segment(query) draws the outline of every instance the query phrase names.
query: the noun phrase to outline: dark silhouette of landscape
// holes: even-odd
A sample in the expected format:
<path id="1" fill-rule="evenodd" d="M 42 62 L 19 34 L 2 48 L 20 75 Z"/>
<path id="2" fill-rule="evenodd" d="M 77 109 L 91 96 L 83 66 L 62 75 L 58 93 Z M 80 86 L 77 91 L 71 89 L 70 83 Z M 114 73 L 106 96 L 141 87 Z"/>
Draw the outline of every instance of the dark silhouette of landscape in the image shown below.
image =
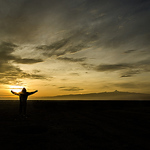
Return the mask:
<path id="1" fill-rule="evenodd" d="M 45 98 L 52 100 L 150 100 L 150 94 L 139 93 L 123 92 L 121 92 L 116 90 L 113 92 L 107 92 L 97 93 L 81 94 L 76 94 L 72 95 L 74 94 L 68 95 L 62 95 L 51 97 L 42 97 L 43 99 L 47 99 Z"/>
<path id="2" fill-rule="evenodd" d="M 150 104 L 148 100 L 119 101 L 110 100 L 112 101 L 97 100 L 93 101 L 89 100 L 79 101 L 65 100 L 58 101 L 30 100 L 27 101 L 27 118 L 20 117 L 19 112 L 19 100 L 12 100 L 6 101 L 2 100 L 0 103 L 0 149 L 12 149 L 19 150 L 42 149 L 46 150 L 53 149 L 64 149 L 68 150 L 85 149 L 92 149 L 96 150 L 103 149 L 110 149 L 121 150 L 134 149 L 141 150 L 149 149 L 149 138 L 150 132 L 149 128 L 150 124 Z"/>

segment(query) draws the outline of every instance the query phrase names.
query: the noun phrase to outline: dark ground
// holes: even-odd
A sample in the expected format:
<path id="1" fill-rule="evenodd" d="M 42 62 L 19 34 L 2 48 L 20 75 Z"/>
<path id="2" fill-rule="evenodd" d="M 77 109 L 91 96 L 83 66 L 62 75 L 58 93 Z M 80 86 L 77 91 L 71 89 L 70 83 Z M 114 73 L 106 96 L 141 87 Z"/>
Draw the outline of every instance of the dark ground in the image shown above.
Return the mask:
<path id="1" fill-rule="evenodd" d="M 55 150 L 59 149 L 72 150 L 86 149 L 95 150 L 103 150 L 107 149 L 114 150 L 131 150 L 129 149 L 141 150 L 150 149 L 150 101 L 28 101 L 28 106 L 27 111 L 28 119 L 23 119 L 19 116 L 18 112 L 19 108 L 19 101 L 0 101 L 0 149 L 3 150 L 7 149 L 24 150 L 34 150 L 38 149 L 45 150 Z"/>

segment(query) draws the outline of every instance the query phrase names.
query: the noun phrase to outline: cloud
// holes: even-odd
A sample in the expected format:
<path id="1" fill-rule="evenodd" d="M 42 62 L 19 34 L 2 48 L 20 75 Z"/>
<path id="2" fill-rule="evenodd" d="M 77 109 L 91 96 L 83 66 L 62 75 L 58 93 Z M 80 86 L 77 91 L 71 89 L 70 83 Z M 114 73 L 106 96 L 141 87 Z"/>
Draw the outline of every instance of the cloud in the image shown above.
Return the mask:
<path id="1" fill-rule="evenodd" d="M 69 46 L 66 51 L 67 52 L 74 53 L 80 51 L 85 48 L 88 47 L 83 44 L 79 44 L 74 46 Z"/>
<path id="2" fill-rule="evenodd" d="M 135 50 L 128 50 L 123 53 L 131 53 L 137 51 Z"/>
<path id="3" fill-rule="evenodd" d="M 50 45 L 42 45 L 37 47 L 37 49 L 40 49 L 46 51 L 53 50 L 57 50 L 65 46 L 69 40 L 70 39 L 61 39 L 63 40 L 56 41 Z"/>
<path id="4" fill-rule="evenodd" d="M 43 75 L 41 75 L 33 73 L 27 73 L 22 70 L 19 68 L 12 66 L 7 66 L 12 69 L 9 69 L 2 72 L 4 73 L 0 73 L 0 83 L 7 84 L 19 83 L 17 82 L 20 80 L 22 80 L 26 78 L 31 79 L 45 79 L 47 78 Z"/>
<path id="5" fill-rule="evenodd" d="M 124 74 L 126 75 L 122 75 L 121 77 L 132 77 L 133 74 Z"/>
<path id="6" fill-rule="evenodd" d="M 5 0 L 7 1 L 0 2 L 0 10 L 1 8 L 0 19 L 1 17 L 0 28 L 4 29 L 0 32 L 3 37 L 14 40 L 14 41 L 21 42 L 29 43 L 34 41 L 35 42 L 39 37 L 43 37 L 48 38 L 54 33 L 55 34 L 62 30 L 72 30 L 79 23 L 80 25 L 82 20 L 80 15 L 84 13 L 81 5 L 84 3 L 84 0 L 79 0 L 72 2 L 73 1 L 63 0 L 65 1 L 57 0 L 46 0 L 42 1 L 38 0 L 34 0 L 30 1 L 26 0 L 17 1 L 17 0 L 13 3 L 9 1 Z M 80 10 L 77 8 L 81 8 Z"/>
<path id="7" fill-rule="evenodd" d="M 146 72 L 150 72 L 150 60 L 149 58 L 138 62 L 132 63 L 124 63 L 108 64 L 101 64 L 97 66 L 95 65 L 84 63 L 82 63 L 82 66 L 86 68 L 86 69 L 98 71 L 96 72 L 113 72 L 117 71 L 119 72 L 121 77 L 132 77 L 132 76 Z"/>
<path id="8" fill-rule="evenodd" d="M 56 59 L 69 62 L 81 62 L 85 61 L 86 58 L 85 57 L 81 58 L 75 58 L 63 57 L 59 57 Z"/>
<path id="9" fill-rule="evenodd" d="M 135 3 L 135 0 L 132 4 L 128 1 L 120 1 L 108 2 L 109 4 L 103 1 L 104 2 L 98 2 L 96 1 L 92 3 L 91 4 L 89 0 L 88 2 L 89 7 L 90 5 L 90 9 L 95 9 L 95 13 L 93 15 L 93 21 L 91 21 L 91 24 L 94 28 L 92 33 L 97 33 L 96 44 L 98 47 L 102 46 L 103 48 L 112 49 L 117 49 L 118 47 L 122 49 L 125 47 L 129 48 L 131 45 L 131 48 L 141 48 L 141 49 L 149 47 L 149 44 L 147 40 L 150 34 L 146 31 L 150 31 L 148 26 L 150 23 L 149 21 L 147 21 L 148 17 L 148 13 L 149 11 L 147 5 L 149 2 L 147 1 Z M 101 18 L 96 19 L 97 15 L 101 12 L 102 14 L 102 10 L 106 15 Z M 148 25 L 145 25 L 144 22 L 148 22 Z M 122 28 L 118 27 L 122 26 Z M 104 3 L 102 4 L 99 3 Z"/>
<path id="10" fill-rule="evenodd" d="M 41 59 L 32 59 L 24 58 L 20 58 L 16 57 L 14 61 L 13 59 L 13 62 L 23 64 L 32 64 L 42 62 L 44 61 Z"/>
<path id="11" fill-rule="evenodd" d="M 130 64 L 130 67 L 122 72 L 121 75 L 122 73 L 121 77 L 132 77 L 132 76 L 146 72 L 150 72 L 150 59 L 146 59 L 135 63 Z"/>
<path id="12" fill-rule="evenodd" d="M 10 53 L 14 52 L 14 49 L 18 46 L 12 43 L 4 42 L 3 41 L 0 45 L 0 73 L 2 73 L 8 70 L 12 71 L 17 70 L 17 71 L 20 69 L 13 66 L 9 63 L 9 60 L 12 60 L 16 58 Z"/>
<path id="13" fill-rule="evenodd" d="M 108 71 L 116 71 L 124 69 L 131 68 L 132 67 L 131 64 L 106 64 L 104 65 L 100 65 L 96 67 L 97 72 L 98 71 L 103 71 L 101 72 Z"/>
<path id="14" fill-rule="evenodd" d="M 121 45 L 125 45 L 135 41 L 139 41 L 139 45 L 148 45 L 149 21 L 147 21 L 149 12 L 149 1 L 122 1 L 115 0 L 106 2 L 108 1 L 100 0 L 102 1 L 94 0 L 95 1 L 87 0 L 78 0 L 74 1 L 64 0 L 46 0 L 42 1 L 38 0 L 31 0 L 33 1 L 24 0 L 12 2 L 7 0 L 5 1 L 1 1 L 0 4 L 1 11 L 0 16 L 1 20 L 0 24 L 1 32 L 0 30 L 1 36 L 18 42 L 24 42 L 28 43 L 33 42 L 47 41 L 49 44 L 54 35 L 56 40 L 63 36 L 63 34 L 58 34 L 63 31 L 68 34 L 74 32 L 81 32 L 80 37 L 78 35 L 78 39 L 89 39 L 88 42 L 92 40 L 95 41 L 97 46 L 112 47 L 117 47 Z M 77 41 L 75 39 L 74 43 Z M 58 35 L 56 36 L 56 32 Z"/>
<path id="15" fill-rule="evenodd" d="M 64 39 L 62 40 L 56 41 L 53 43 L 49 45 L 45 45 L 37 46 L 36 48 L 37 50 L 41 50 L 43 53 L 43 55 L 50 57 L 54 55 L 58 56 L 63 55 L 67 52 L 63 49 L 64 50 L 59 50 L 62 48 L 69 42 L 69 39 Z"/>
<path id="16" fill-rule="evenodd" d="M 72 54 L 80 51 L 84 49 L 89 48 L 88 42 L 89 44 L 91 41 L 92 40 L 88 37 L 84 36 L 85 35 L 84 30 L 82 32 L 82 30 L 80 31 L 71 31 L 70 35 L 69 36 L 66 34 L 63 39 L 59 40 L 59 39 L 52 43 L 51 44 L 43 45 L 36 46 L 36 48 L 34 49 L 38 50 L 42 52 L 44 56 L 50 57 L 55 56 L 62 56 L 68 53 L 71 53 Z"/>
<path id="17" fill-rule="evenodd" d="M 139 69 L 127 69 L 129 70 L 125 70 L 125 71 L 120 74 L 122 74 L 121 77 L 131 77 L 137 74 L 140 74 L 142 71 Z M 144 72 L 144 71 L 143 70 L 143 72 Z"/>
<path id="18" fill-rule="evenodd" d="M 149 42 L 150 21 L 148 20 L 150 11 L 149 8 L 149 1 L 120 1 L 116 0 L 112 1 L 99 0 L 78 0 L 74 1 L 68 0 L 43 0 L 45 1 L 37 0 L 19 0 L 11 1 L 5 0 L 7 1 L 0 1 L 0 16 L 1 20 L 0 25 L 1 30 L 0 31 L 0 40 L 14 42 L 12 43 L 1 42 L 0 49 L 0 72 L 4 72 L 8 70 L 18 69 L 16 67 L 9 63 L 9 61 L 23 64 L 32 64 L 42 62 L 42 59 L 26 58 L 18 57 L 12 54 L 19 44 L 34 44 L 35 46 L 36 53 L 42 54 L 46 57 L 50 57 L 55 56 L 59 59 L 72 62 L 82 62 L 82 59 L 64 57 L 67 54 L 73 54 L 89 48 L 90 47 L 95 48 L 99 48 L 107 54 L 108 51 L 112 56 L 121 57 L 117 55 L 122 51 L 122 52 L 129 54 L 133 53 L 137 49 L 148 51 L 150 47 Z M 127 61 L 123 61 L 119 63 L 114 62 L 109 64 L 94 65 L 85 63 L 81 64 L 87 69 L 90 69 L 101 72 L 106 72 L 119 71 L 122 77 L 131 77 L 134 75 L 144 72 L 149 72 L 149 63 L 147 62 L 127 63 Z M 88 57 L 90 57 L 90 53 L 93 53 L 92 48 L 91 50 Z M 123 52 L 125 48 L 127 51 Z"/>
<path id="19" fill-rule="evenodd" d="M 115 64 L 111 65 L 113 64 L 101 65 L 97 66 L 95 70 L 97 71 L 104 72 L 110 72 L 119 71 L 121 75 L 121 77 L 131 77 L 137 74 L 143 73 L 146 72 L 150 72 L 149 65 L 150 67 L 150 64 L 148 63 L 145 62 L 147 61 L 143 61 L 135 63 L 123 64 Z"/>
<path id="20" fill-rule="evenodd" d="M 76 91 L 85 90 L 78 87 L 59 87 L 61 90 L 66 91 Z"/>
<path id="21" fill-rule="evenodd" d="M 1 39 L 5 39 L 17 43 L 31 43 L 35 45 L 37 52 L 42 53 L 45 57 L 59 56 L 63 56 L 69 53 L 71 54 L 79 52 L 90 47 L 97 48 L 102 48 L 106 53 L 111 49 L 117 49 L 111 53 L 117 53 L 126 49 L 130 49 L 124 53 L 131 53 L 135 49 L 149 49 L 149 30 L 150 22 L 146 20 L 148 20 L 149 9 L 148 8 L 148 1 L 141 1 L 135 2 L 114 0 L 113 2 L 100 1 L 80 0 L 72 1 L 66 0 L 60 1 L 62 0 L 46 0 L 42 1 L 38 0 L 31 0 L 33 1 L 23 0 L 19 1 L 15 0 L 15 4 L 9 1 L 0 2 L 1 11 L 0 16 L 2 19 L 0 23 L 1 31 L 0 30 Z M 15 61 L 21 63 L 33 62 L 37 62 L 40 60 L 30 61 L 22 60 L 18 60 Z"/>
<path id="22" fill-rule="evenodd" d="M 17 82 L 18 79 L 30 78 L 31 79 L 44 79 L 46 78 L 42 75 L 40 75 L 33 73 L 35 74 L 30 74 L 25 72 L 18 67 L 11 65 L 13 64 L 8 62 L 11 60 L 14 61 L 14 62 L 26 64 L 31 64 L 43 61 L 39 59 L 22 59 L 16 56 L 12 55 L 12 54 L 18 46 L 12 43 L 6 42 L 2 42 L 0 45 L 0 83 L 7 84 L 11 83 L 12 82 Z"/>
<path id="23" fill-rule="evenodd" d="M 22 78 L 20 79 L 24 78 L 37 79 L 44 79 L 46 78 L 42 75 L 35 74 L 31 74 L 23 72 L 21 72 L 19 76 L 19 78 Z"/>
<path id="24" fill-rule="evenodd" d="M 0 45 L 0 59 L 1 65 L 11 65 L 7 62 L 11 60 L 14 62 L 24 64 L 31 64 L 41 62 L 44 60 L 40 59 L 33 59 L 23 58 L 16 56 L 12 54 L 15 50 L 18 46 L 19 48 L 19 46 L 9 42 L 2 42 Z"/>
<path id="25" fill-rule="evenodd" d="M 3 61 L 11 60 L 15 58 L 13 55 L 10 54 L 13 52 L 14 52 L 14 50 L 17 46 L 18 48 L 18 46 L 12 43 L 6 42 L 2 42 L 0 45 L 0 59 L 1 63 Z"/>

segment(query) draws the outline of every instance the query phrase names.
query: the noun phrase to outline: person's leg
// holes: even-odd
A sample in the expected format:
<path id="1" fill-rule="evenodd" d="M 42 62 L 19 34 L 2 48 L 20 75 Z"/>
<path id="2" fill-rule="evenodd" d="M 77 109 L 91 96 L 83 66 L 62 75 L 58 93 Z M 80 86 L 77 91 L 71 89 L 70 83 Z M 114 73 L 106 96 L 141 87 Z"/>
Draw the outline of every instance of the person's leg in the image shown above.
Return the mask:
<path id="1" fill-rule="evenodd" d="M 22 115 L 22 101 L 20 101 L 20 105 L 19 110 L 20 115 Z"/>
<path id="2" fill-rule="evenodd" d="M 26 115 L 27 101 L 24 101 L 23 104 L 23 115 Z"/>

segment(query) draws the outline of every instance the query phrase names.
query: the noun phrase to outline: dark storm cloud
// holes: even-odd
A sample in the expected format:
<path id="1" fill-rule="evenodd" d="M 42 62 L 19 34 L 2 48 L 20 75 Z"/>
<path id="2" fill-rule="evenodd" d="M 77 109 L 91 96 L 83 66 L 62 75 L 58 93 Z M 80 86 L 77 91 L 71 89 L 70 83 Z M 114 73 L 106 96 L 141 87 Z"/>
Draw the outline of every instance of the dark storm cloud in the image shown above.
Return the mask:
<path id="1" fill-rule="evenodd" d="M 85 90 L 78 87 L 59 87 L 61 90 L 66 91 L 76 91 Z"/>
<path id="2" fill-rule="evenodd" d="M 86 58 L 85 57 L 81 58 L 75 58 L 63 57 L 59 57 L 56 59 L 69 62 L 81 62 L 85 61 Z"/>

